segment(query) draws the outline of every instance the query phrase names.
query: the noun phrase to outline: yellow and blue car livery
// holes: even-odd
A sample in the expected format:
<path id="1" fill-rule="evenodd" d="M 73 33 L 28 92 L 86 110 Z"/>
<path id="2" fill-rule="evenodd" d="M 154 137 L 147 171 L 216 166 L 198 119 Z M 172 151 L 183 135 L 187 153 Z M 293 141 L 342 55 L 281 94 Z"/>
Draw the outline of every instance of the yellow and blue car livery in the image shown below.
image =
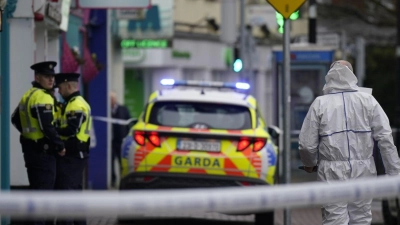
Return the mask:
<path id="1" fill-rule="evenodd" d="M 275 183 L 275 174 L 277 169 L 278 151 L 271 139 L 264 121 L 259 111 L 256 99 L 252 96 L 237 90 L 249 88 L 245 83 L 228 84 L 220 82 L 179 81 L 169 80 L 162 80 L 162 84 L 166 84 L 171 88 L 154 92 L 150 97 L 146 106 L 135 125 L 131 128 L 131 132 L 125 139 L 121 150 L 123 171 L 120 185 L 120 189 L 148 189 L 171 188 L 200 187 L 243 186 L 266 184 L 271 185 Z"/>

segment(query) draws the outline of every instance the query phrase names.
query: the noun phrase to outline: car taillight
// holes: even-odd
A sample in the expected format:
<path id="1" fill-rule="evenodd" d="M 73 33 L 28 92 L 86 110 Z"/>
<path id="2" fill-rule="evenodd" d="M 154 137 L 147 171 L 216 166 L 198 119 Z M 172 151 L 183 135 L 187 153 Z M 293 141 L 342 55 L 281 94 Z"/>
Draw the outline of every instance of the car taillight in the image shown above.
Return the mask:
<path id="1" fill-rule="evenodd" d="M 139 182 L 150 182 L 154 180 L 156 178 L 154 177 L 144 176 L 146 177 L 136 177 L 134 180 L 134 181 Z"/>
<path id="2" fill-rule="evenodd" d="M 158 133 L 150 133 L 148 137 L 149 141 L 156 147 L 159 147 L 160 145 L 160 139 Z"/>
<path id="3" fill-rule="evenodd" d="M 250 144 L 251 143 L 249 139 L 242 139 L 238 142 L 237 149 L 239 151 L 244 151 Z"/>
<path id="4" fill-rule="evenodd" d="M 249 182 L 243 181 L 239 181 L 239 184 L 242 186 L 250 186 L 251 184 Z"/>
<path id="5" fill-rule="evenodd" d="M 138 145 L 139 145 L 143 146 L 145 143 L 145 139 L 144 132 L 138 131 L 134 131 L 133 134 L 134 139 Z"/>
<path id="6" fill-rule="evenodd" d="M 258 139 L 243 138 L 238 142 L 237 149 L 239 151 L 243 151 L 248 148 L 252 143 L 253 147 L 253 151 L 256 152 L 260 151 L 265 145 L 267 141 L 267 139 L 257 138 Z"/>
<path id="7" fill-rule="evenodd" d="M 253 147 L 253 151 L 256 152 L 260 151 L 265 145 L 266 143 L 266 139 L 256 139 L 254 142 Z"/>
<path id="8" fill-rule="evenodd" d="M 150 143 L 156 147 L 160 147 L 161 142 L 159 137 L 158 133 L 154 132 L 148 133 L 143 132 L 145 131 L 134 131 L 133 134 L 134 139 L 138 145 L 144 146 L 146 141 L 146 137 L 150 142 Z"/>

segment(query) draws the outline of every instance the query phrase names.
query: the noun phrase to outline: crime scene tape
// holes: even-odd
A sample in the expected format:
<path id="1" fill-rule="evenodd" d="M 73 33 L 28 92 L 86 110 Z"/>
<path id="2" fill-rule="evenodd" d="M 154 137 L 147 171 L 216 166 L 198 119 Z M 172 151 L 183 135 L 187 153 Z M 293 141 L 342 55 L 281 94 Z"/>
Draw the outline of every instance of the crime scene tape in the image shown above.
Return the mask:
<path id="1" fill-rule="evenodd" d="M 117 124 L 124 125 L 128 125 L 132 122 L 138 119 L 136 118 L 132 118 L 128 120 L 126 120 L 111 118 L 107 117 L 93 116 L 92 118 L 96 120 L 102 121 L 105 122 Z"/>
<path id="2" fill-rule="evenodd" d="M 111 217 L 116 216 L 121 218 L 128 217 L 140 217 L 144 215 L 158 215 L 162 213 L 200 213 L 209 212 L 232 213 L 249 213 L 261 212 L 277 208 L 288 208 L 300 206 L 318 205 L 343 201 L 349 201 L 380 197 L 394 197 L 400 195 L 400 176 L 381 176 L 376 178 L 362 179 L 343 182 L 333 182 L 329 184 L 322 182 L 316 182 L 271 186 L 237 187 L 201 189 L 160 190 L 119 191 L 87 191 L 83 192 L 65 191 L 43 192 L 25 192 L 21 191 L 1 192 L 0 197 L 0 215 L 29 218 L 55 216 L 59 218 L 81 218 L 89 216 Z"/>

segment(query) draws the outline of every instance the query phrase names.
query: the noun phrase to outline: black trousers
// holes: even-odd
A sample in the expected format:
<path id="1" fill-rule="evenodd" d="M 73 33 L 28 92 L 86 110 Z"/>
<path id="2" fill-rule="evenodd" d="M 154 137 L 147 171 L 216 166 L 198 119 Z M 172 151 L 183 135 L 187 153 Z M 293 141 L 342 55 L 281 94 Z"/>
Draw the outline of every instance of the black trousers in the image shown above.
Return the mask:
<path id="1" fill-rule="evenodd" d="M 55 189 L 64 191 L 67 190 L 82 190 L 83 185 L 83 172 L 86 165 L 87 158 L 83 158 L 83 159 L 78 156 L 67 156 L 60 157 L 62 156 L 57 156 L 57 170 L 56 176 Z M 57 225 L 86 225 L 86 220 L 66 219 L 57 220 Z"/>
<path id="2" fill-rule="evenodd" d="M 115 159 L 117 159 L 119 164 L 119 168 L 120 172 L 122 171 L 121 158 L 121 145 L 123 144 L 114 142 L 112 144 L 112 151 L 111 166 L 112 184 L 114 187 L 116 183 L 117 171 L 115 171 Z"/>
<path id="3" fill-rule="evenodd" d="M 22 147 L 24 154 L 25 167 L 27 168 L 27 172 L 30 188 L 30 189 L 35 190 L 54 190 L 55 183 L 56 177 L 56 157 L 54 153 L 47 153 L 41 152 L 35 147 L 27 145 L 23 145 Z M 20 224 L 39 225 L 43 225 L 48 224 L 50 220 L 42 219 L 33 220 L 19 221 L 12 222 L 12 224 Z"/>
<path id="4" fill-rule="evenodd" d="M 28 178 L 31 189 L 36 190 L 53 190 L 54 188 L 56 176 L 56 159 L 54 154 L 39 153 L 32 151 L 25 151 L 24 154 L 25 165 L 27 169 Z"/>

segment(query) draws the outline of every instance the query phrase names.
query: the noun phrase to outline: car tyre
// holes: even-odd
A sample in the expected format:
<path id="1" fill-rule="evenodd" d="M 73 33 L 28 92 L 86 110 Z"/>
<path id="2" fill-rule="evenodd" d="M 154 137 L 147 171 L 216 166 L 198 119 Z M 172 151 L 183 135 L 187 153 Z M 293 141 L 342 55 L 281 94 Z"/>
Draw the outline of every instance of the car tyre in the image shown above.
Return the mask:
<path id="1" fill-rule="evenodd" d="M 274 225 L 274 212 L 272 211 L 270 212 L 259 213 L 255 214 L 255 218 L 254 225 Z"/>

